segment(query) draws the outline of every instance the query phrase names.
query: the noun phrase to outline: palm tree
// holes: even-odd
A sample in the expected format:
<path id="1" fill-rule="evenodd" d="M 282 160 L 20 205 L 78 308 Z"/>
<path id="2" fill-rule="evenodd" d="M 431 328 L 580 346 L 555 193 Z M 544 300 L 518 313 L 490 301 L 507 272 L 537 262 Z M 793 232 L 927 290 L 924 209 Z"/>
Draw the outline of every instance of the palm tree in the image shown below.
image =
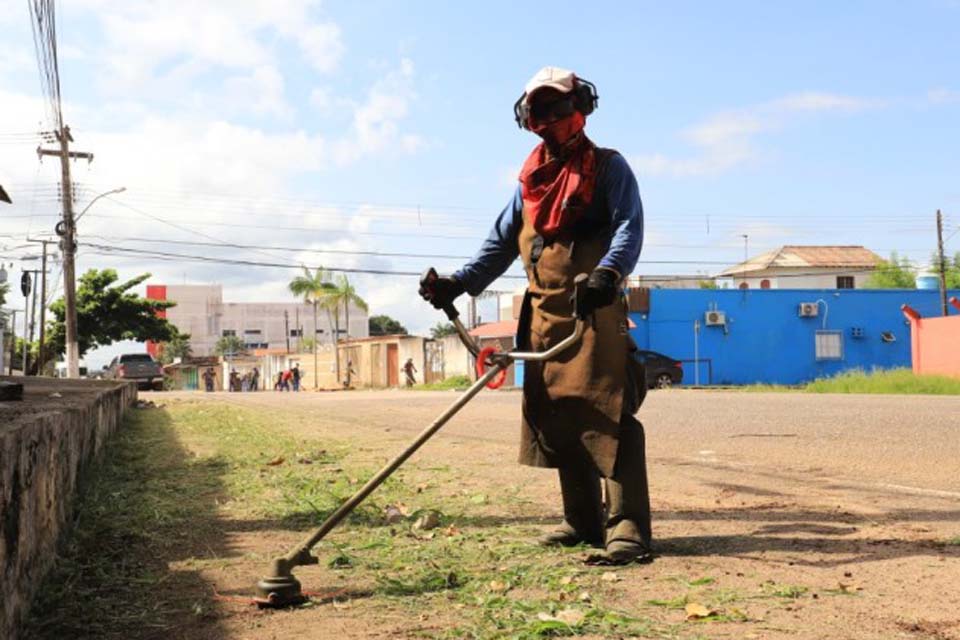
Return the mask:
<path id="1" fill-rule="evenodd" d="M 325 299 L 329 291 L 336 287 L 327 280 L 328 273 L 321 267 L 317 267 L 312 274 L 308 267 L 302 266 L 303 274 L 296 277 L 289 283 L 289 289 L 294 295 L 302 297 L 304 301 L 312 305 L 313 315 L 314 389 L 318 388 L 319 371 L 318 366 L 318 347 L 316 339 L 317 333 L 317 315 L 318 307 Z M 337 375 L 339 379 L 339 370 Z"/>
<path id="2" fill-rule="evenodd" d="M 339 334 L 339 310 L 342 304 L 345 314 L 347 340 L 349 340 L 349 306 L 352 304 L 364 311 L 368 311 L 368 305 L 358 294 L 346 275 L 341 275 L 336 278 L 336 283 L 329 283 L 329 288 L 325 289 L 322 298 L 322 304 L 327 310 L 332 312 L 335 322 L 335 338 L 334 343 L 337 380 L 340 381 L 340 368 L 339 351 L 336 345 Z"/>

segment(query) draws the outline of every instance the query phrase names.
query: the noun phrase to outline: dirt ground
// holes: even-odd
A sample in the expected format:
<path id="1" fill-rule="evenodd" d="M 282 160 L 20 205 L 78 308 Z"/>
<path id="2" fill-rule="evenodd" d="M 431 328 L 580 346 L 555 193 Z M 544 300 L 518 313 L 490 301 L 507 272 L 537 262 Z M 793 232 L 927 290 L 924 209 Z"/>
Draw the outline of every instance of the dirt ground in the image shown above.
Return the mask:
<path id="1" fill-rule="evenodd" d="M 576 555 L 561 558 L 586 588 L 601 590 L 625 608 L 674 625 L 671 637 L 730 638 L 875 638 L 960 639 L 960 398 L 737 393 L 672 390 L 650 394 L 639 415 L 646 428 L 657 559 L 652 565 L 623 568 L 612 577 L 602 570 L 582 568 Z M 515 465 L 520 395 L 515 392 L 485 392 L 473 402 L 411 460 L 411 468 L 427 476 L 432 464 L 449 468 L 459 491 L 480 491 L 494 497 L 476 510 L 492 524 L 521 522 L 545 529 L 560 518 L 556 473 Z M 284 429 L 312 440 L 350 441 L 358 456 L 378 465 L 400 449 L 456 397 L 453 392 L 382 392 L 213 394 L 140 394 L 151 400 L 221 402 L 282 412 Z M 434 637 L 456 616 L 456 611 L 424 610 L 413 616 L 408 610 L 368 600 L 323 565 L 298 570 L 306 590 L 345 589 L 337 602 L 286 612 L 259 612 L 228 601 L 216 632 L 197 630 L 197 637 L 261 640 L 294 636 L 303 638 Z M 229 546 L 240 559 L 206 566 L 202 576 L 221 594 L 246 594 L 265 561 L 298 540 L 303 533 L 284 531 L 230 531 Z M 708 584 L 710 601 L 727 603 L 718 622 L 688 623 L 684 602 L 696 602 Z"/>

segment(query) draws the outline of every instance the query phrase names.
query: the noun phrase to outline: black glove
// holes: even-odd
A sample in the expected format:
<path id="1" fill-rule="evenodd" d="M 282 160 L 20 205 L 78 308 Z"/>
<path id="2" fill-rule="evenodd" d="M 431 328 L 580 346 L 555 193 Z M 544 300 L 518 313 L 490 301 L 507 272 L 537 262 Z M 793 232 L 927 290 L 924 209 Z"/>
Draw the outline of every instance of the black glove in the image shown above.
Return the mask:
<path id="1" fill-rule="evenodd" d="M 604 268 L 597 268 L 588 277 L 586 285 L 586 292 L 581 303 L 581 308 L 577 311 L 583 316 L 587 316 L 597 309 L 610 305 L 617 299 L 620 289 L 618 285 L 619 275 L 612 270 Z"/>
<path id="2" fill-rule="evenodd" d="M 448 305 L 453 303 L 456 298 L 465 292 L 464 286 L 460 281 L 448 276 L 442 276 L 430 278 L 425 277 L 420 281 L 419 295 L 425 300 L 431 303 L 434 308 L 441 310 Z"/>

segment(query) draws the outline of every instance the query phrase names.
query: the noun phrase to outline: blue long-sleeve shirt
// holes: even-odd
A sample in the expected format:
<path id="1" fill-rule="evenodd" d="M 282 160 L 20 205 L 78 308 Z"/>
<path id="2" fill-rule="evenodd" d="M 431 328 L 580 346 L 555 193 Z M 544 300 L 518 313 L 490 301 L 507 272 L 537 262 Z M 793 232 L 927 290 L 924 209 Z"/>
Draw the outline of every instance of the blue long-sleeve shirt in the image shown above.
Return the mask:
<path id="1" fill-rule="evenodd" d="M 613 269 L 624 278 L 632 272 L 640 255 L 643 239 L 643 212 L 637 181 L 626 160 L 619 154 L 614 154 L 610 158 L 601 180 L 595 188 L 606 193 L 607 211 L 590 210 L 595 215 L 608 216 L 613 230 L 610 246 L 598 266 Z M 461 282 L 470 295 L 478 295 L 507 270 L 519 254 L 518 236 L 523 224 L 522 214 L 523 202 L 519 185 L 514 196 L 498 217 L 490 233 L 473 259 L 453 275 Z"/>

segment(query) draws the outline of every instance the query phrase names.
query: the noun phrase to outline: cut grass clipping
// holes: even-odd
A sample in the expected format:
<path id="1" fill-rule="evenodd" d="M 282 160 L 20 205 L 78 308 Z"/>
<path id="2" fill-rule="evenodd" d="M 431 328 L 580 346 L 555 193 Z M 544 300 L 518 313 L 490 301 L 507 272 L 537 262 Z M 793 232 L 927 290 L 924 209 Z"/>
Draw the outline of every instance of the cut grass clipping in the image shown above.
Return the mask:
<path id="1" fill-rule="evenodd" d="M 300 440 L 284 435 L 282 419 L 276 412 L 214 403 L 172 402 L 165 407 L 132 411 L 84 481 L 77 504 L 76 521 L 53 571 L 41 587 L 25 631 L 25 638 L 221 637 L 223 620 L 238 613 L 215 599 L 209 573 L 229 568 L 250 572 L 251 587 L 264 561 L 261 552 L 250 558 L 231 545 L 231 531 L 304 530 L 317 524 L 356 489 L 372 470 L 351 462 L 356 453 L 345 442 Z M 641 603 L 625 603 L 598 572 L 584 571 L 578 560 L 584 549 L 552 550 L 530 544 L 540 528 L 526 524 L 490 524 L 487 500 L 477 501 L 475 491 L 451 491 L 456 475 L 449 467 L 419 467 L 414 463 L 402 468 L 317 549 L 323 563 L 347 584 L 369 595 L 356 605 L 368 614 L 385 607 L 413 621 L 430 616 L 430 637 L 486 639 L 593 635 L 601 637 L 677 637 L 677 624 L 654 621 L 642 614 Z M 519 495 L 505 490 L 498 499 L 497 509 L 519 509 Z M 413 523 L 427 510 L 440 514 L 430 530 L 419 530 Z M 387 522 L 387 505 L 402 505 L 404 518 Z"/>
<path id="2" fill-rule="evenodd" d="M 803 386 L 795 387 L 776 385 L 752 385 L 742 388 L 747 391 L 762 392 L 781 392 L 786 391 L 816 393 L 885 394 L 960 395 L 960 379 L 934 375 L 916 375 L 910 369 L 898 368 L 886 370 L 876 370 L 870 373 L 860 370 L 851 370 L 832 377 L 818 379 Z"/>

